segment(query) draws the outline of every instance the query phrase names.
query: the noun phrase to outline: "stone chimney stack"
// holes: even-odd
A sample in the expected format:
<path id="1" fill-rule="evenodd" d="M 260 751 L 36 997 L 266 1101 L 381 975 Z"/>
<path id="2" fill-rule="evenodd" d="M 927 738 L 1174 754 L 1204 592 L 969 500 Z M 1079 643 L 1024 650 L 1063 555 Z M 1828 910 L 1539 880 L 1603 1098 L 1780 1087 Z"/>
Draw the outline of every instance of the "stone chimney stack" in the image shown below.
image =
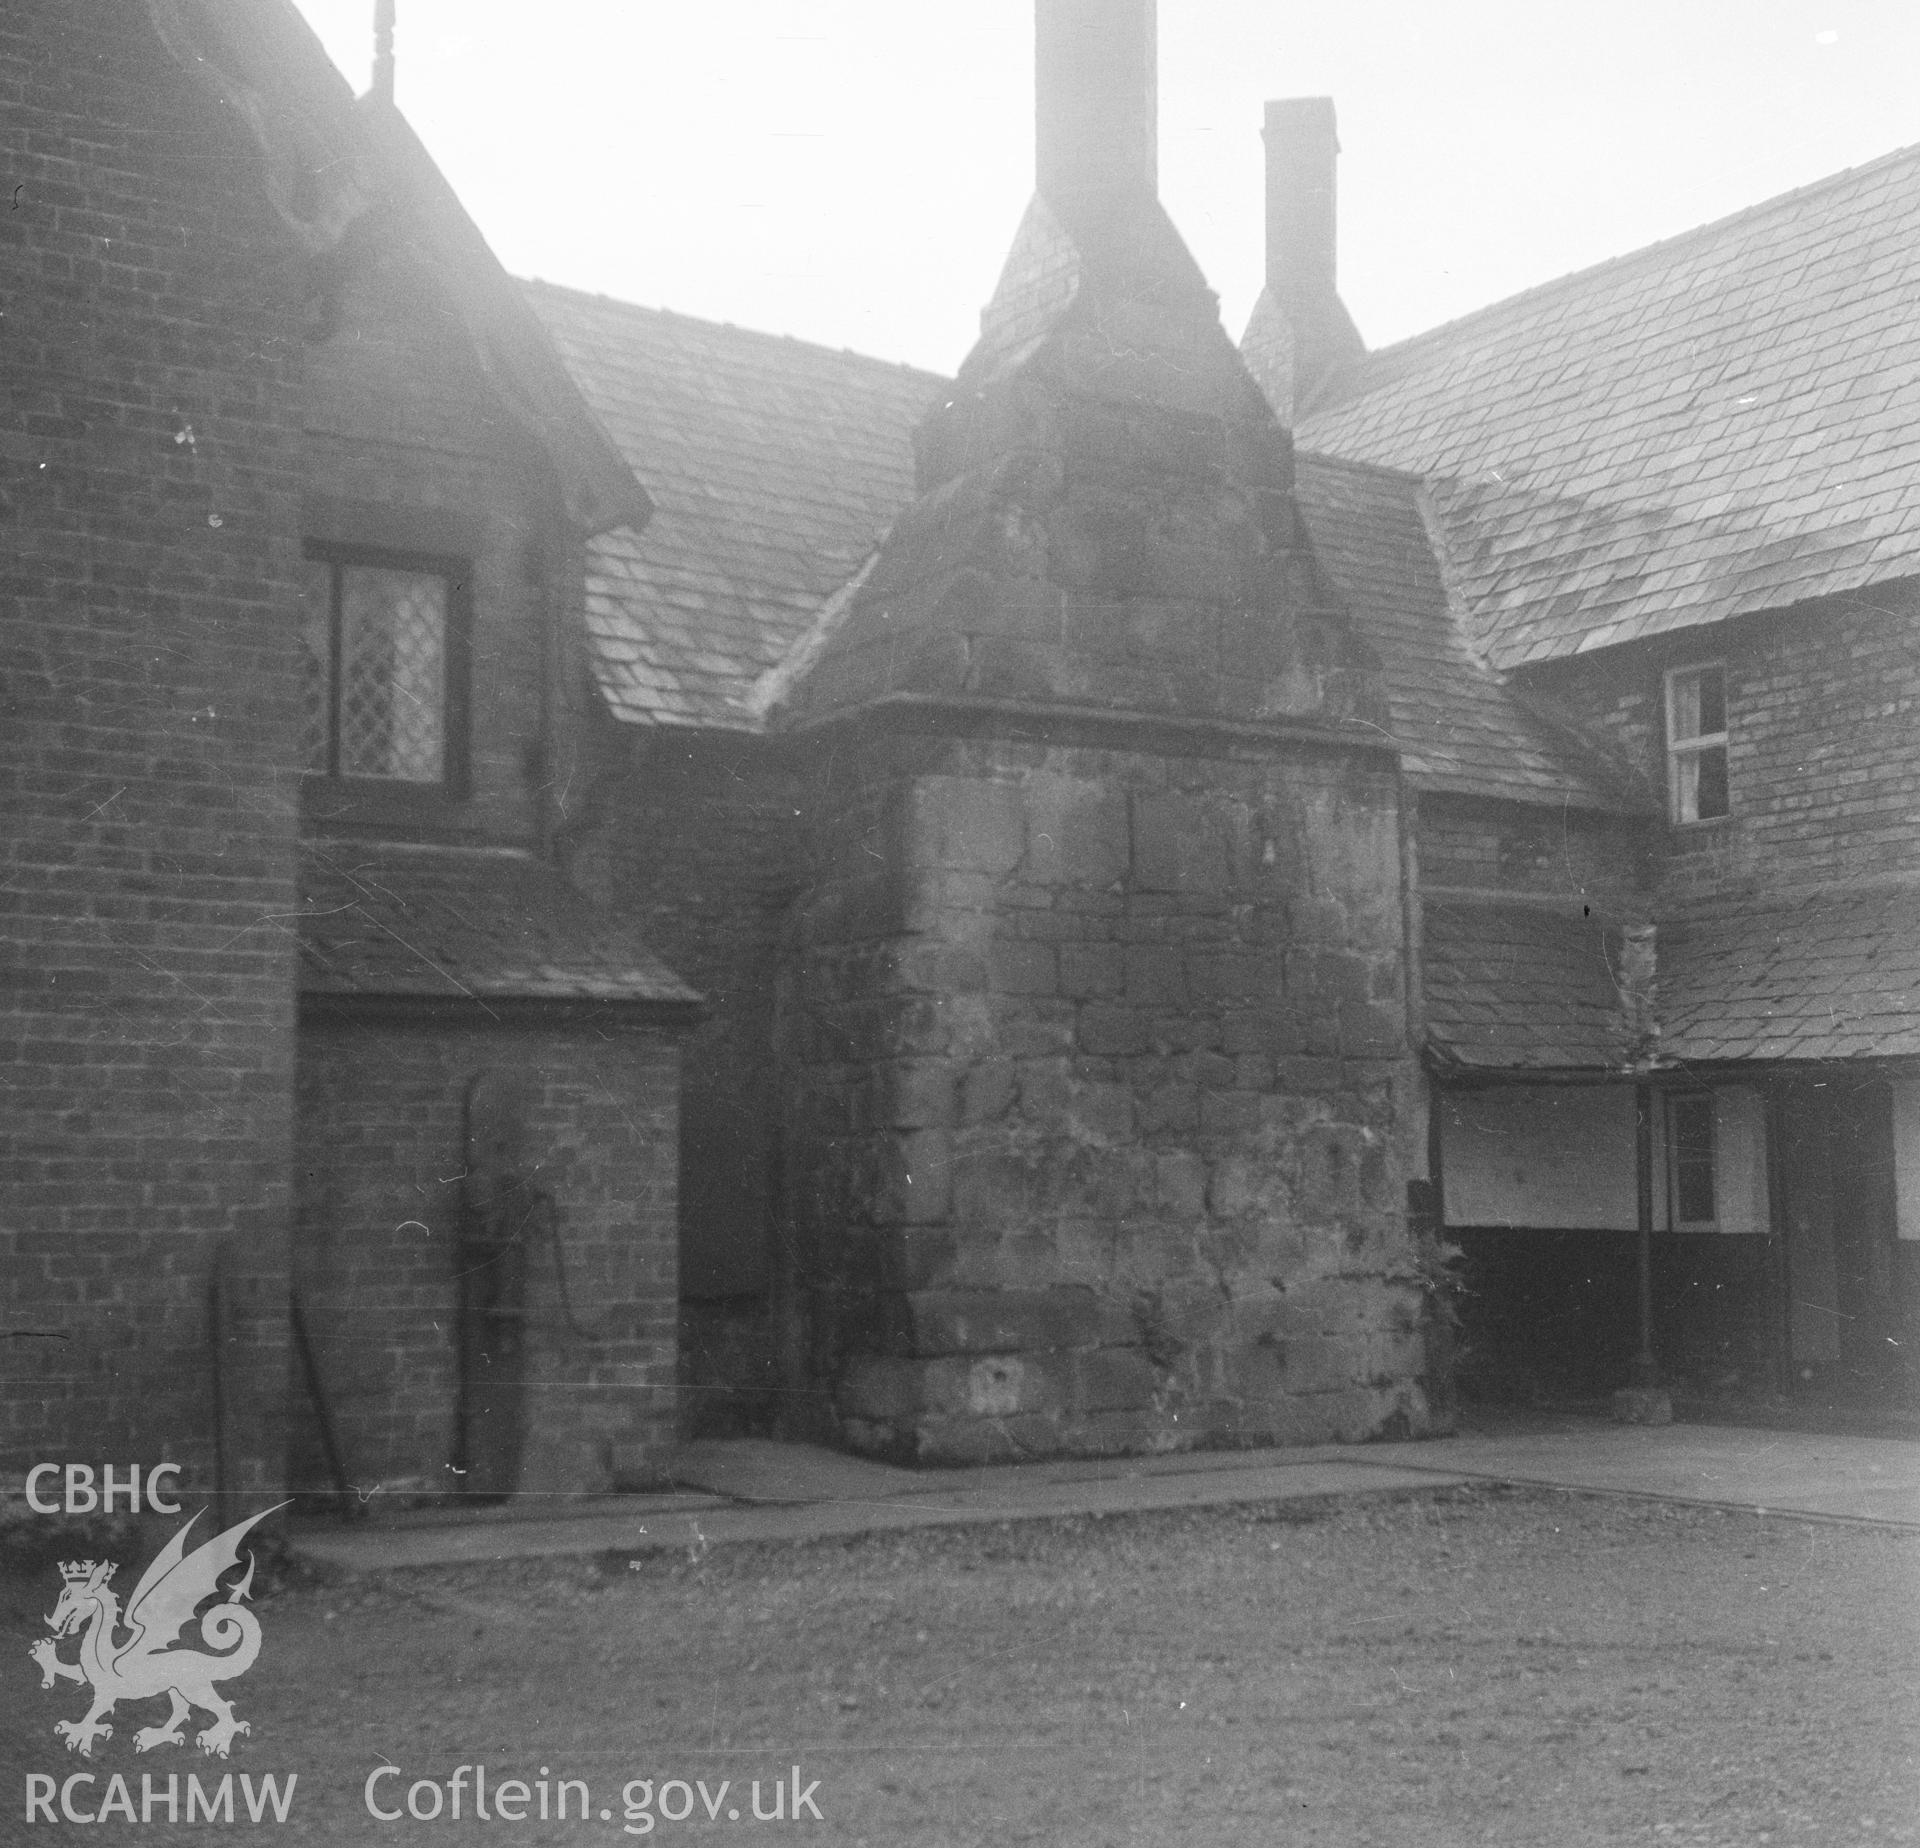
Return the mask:
<path id="1" fill-rule="evenodd" d="M 1283 424 L 1289 428 L 1320 399 L 1343 371 L 1365 355 L 1365 347 L 1337 292 L 1336 164 L 1339 148 L 1333 99 L 1314 97 L 1269 101 L 1265 110 L 1266 176 L 1266 285 L 1242 342 L 1242 354 Z"/>
<path id="2" fill-rule="evenodd" d="M 394 56 L 395 0 L 375 0 L 375 50 L 372 71 L 372 92 L 382 103 L 393 104 L 395 61 Z"/>
<path id="3" fill-rule="evenodd" d="M 1266 206 L 1266 280 L 1278 303 L 1287 311 L 1329 303 L 1336 299 L 1336 165 L 1339 148 L 1333 99 L 1313 97 L 1271 101 L 1266 104 L 1264 135 L 1267 165 Z"/>
<path id="4" fill-rule="evenodd" d="M 805 888 L 787 913 L 780 990 L 788 1242 L 795 1303 L 845 1442 L 875 1453 L 943 1462 L 1339 1438 L 1427 1428 L 1398 1112 L 1408 1055 L 1398 773 L 1379 665 L 1320 567 L 1293 496 L 1292 447 L 1220 322 L 1217 300 L 1155 194 L 1154 0 L 1036 0 L 1038 181 L 970 356 L 916 434 L 918 490 L 770 717 L 807 753 Z"/>
<path id="5" fill-rule="evenodd" d="M 1156 0 L 1036 0 L 1036 142 L 1037 192 L 1052 205 L 1114 201 L 1157 191 L 1157 55 Z"/>

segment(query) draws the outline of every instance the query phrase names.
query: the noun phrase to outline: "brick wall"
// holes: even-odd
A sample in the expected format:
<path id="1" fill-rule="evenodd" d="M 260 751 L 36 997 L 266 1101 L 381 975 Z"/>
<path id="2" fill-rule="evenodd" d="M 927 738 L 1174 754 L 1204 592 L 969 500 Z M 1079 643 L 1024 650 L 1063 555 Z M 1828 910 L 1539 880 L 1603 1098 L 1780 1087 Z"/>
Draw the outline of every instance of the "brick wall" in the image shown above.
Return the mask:
<path id="1" fill-rule="evenodd" d="M 1527 683 L 1608 736 L 1664 806 L 1666 770 L 1662 681 L 1669 668 L 1724 662 L 1729 723 L 1729 817 L 1684 827 L 1649 821 L 1644 895 L 1634 893 L 1631 858 L 1595 852 L 1604 835 L 1582 836 L 1545 812 L 1518 832 L 1493 809 L 1454 812 L 1423 801 L 1419 840 L 1423 882 L 1623 892 L 1622 910 L 1643 908 L 1659 923 L 1723 897 L 1748 901 L 1920 871 L 1920 598 L 1909 583 L 1874 593 L 1776 611 L 1528 671 Z M 1738 1377 L 1751 1390 L 1775 1385 L 1789 1319 L 1796 1362 L 1824 1380 L 1839 1364 L 1833 1315 L 1804 1307 L 1834 1301 L 1833 1227 L 1844 1176 L 1815 1128 L 1825 1096 L 1843 1085 L 1835 1069 L 1779 1115 L 1775 1128 L 1780 1218 L 1792 1271 L 1789 1312 L 1781 1308 L 1780 1252 L 1768 1237 L 1765 1208 L 1724 1218 L 1745 1237 L 1664 1237 L 1657 1243 L 1657 1344 L 1663 1366 L 1699 1387 Z M 1549 1291 L 1565 1254 L 1531 1236 L 1499 1243 L 1502 1288 Z M 1529 1346 L 1522 1316 L 1500 1333 L 1468 1328 L 1484 1355 Z M 1625 1314 L 1618 1304 L 1593 1310 L 1588 1331 L 1604 1351 Z M 1482 1235 L 1471 1235 L 1476 1264 L 1489 1262 Z"/>
<path id="2" fill-rule="evenodd" d="M 508 1069 L 534 1080 L 526 1151 L 556 1205 L 559 1258 L 543 1238 L 529 1254 L 528 1420 L 520 1488 L 526 1492 L 606 1489 L 615 1475 L 638 1475 L 672 1433 L 675 1304 L 675 1132 L 678 1063 L 673 1046 L 642 1035 L 472 1028 L 326 1017 L 303 1025 L 299 1078 L 296 1278 L 346 1468 L 355 1485 L 399 1495 L 442 1494 L 454 1487 L 460 1201 L 468 1088 L 481 1072 Z M 296 1480 L 310 1488 L 327 1482 L 319 1426 L 303 1382 L 296 1410 Z"/>
<path id="3" fill-rule="evenodd" d="M 161 50 L 137 5 L 20 0 L 0 13 L 0 137 L 12 195 L 0 221 L 7 378 L 0 432 L 6 546 L 0 552 L 0 828 L 4 828 L 0 1024 L 0 1258 L 10 1297 L 3 1461 L 183 1459 L 191 1490 L 205 1489 L 214 1459 L 208 1288 L 219 1248 L 229 1257 L 227 1387 L 231 1481 L 240 1486 L 277 1482 L 286 1373 L 285 1294 L 292 1048 L 291 953 L 296 515 L 303 316 L 298 266 L 258 184 L 258 155 Z"/>
<path id="4" fill-rule="evenodd" d="M 532 1255 L 538 1289 L 520 1489 L 593 1488 L 640 1469 L 672 1425 L 678 1051 L 606 1035 L 597 1023 L 504 1043 L 410 1021 L 374 1030 L 303 1027 L 299 1100 L 300 1175 L 296 1265 L 350 1471 L 399 1495 L 451 1489 L 460 1368 L 456 1344 L 460 1145 L 467 1084 L 488 1064 L 537 1066 L 543 1087 L 542 1128 L 580 1324 L 619 1323 L 617 1339 L 588 1341 L 569 1328 L 547 1247 Z M 304 827 L 351 857 L 355 836 L 549 848 L 591 824 L 585 751 L 593 694 L 584 655 L 582 539 L 567 523 L 550 463 L 469 342 L 446 277 L 429 269 L 390 220 L 361 240 L 310 360 L 302 539 L 454 560 L 466 568 L 465 776 L 446 788 L 303 781 Z M 324 1480 L 318 1429 L 303 1381 L 295 1450 L 303 1484 Z"/>
<path id="5" fill-rule="evenodd" d="M 602 724 L 602 774 L 567 845 L 576 877 L 636 924 L 650 946 L 703 997 L 705 1017 L 683 1045 L 679 1152 L 682 1423 L 689 1436 L 772 1430 L 796 1405 L 797 1362 L 779 1335 L 773 1304 L 778 1237 L 779 1083 L 772 1052 L 775 976 L 786 907 L 803 881 L 800 781 L 791 744 L 756 735 L 617 728 L 610 719 Z M 795 1428 L 818 1434 L 803 1418 Z"/>
<path id="6" fill-rule="evenodd" d="M 1716 659 L 1726 663 L 1731 814 L 1725 820 L 1669 830 L 1662 896 L 1678 904 L 1713 890 L 1778 891 L 1920 869 L 1920 596 L 1908 583 L 1880 591 L 1750 618 L 1536 671 L 1539 684 L 1560 702 L 1603 725 L 1658 791 L 1665 788 L 1662 677 L 1667 668 Z"/>
<path id="7" fill-rule="evenodd" d="M 1625 915 L 1647 903 L 1654 867 L 1658 822 L 1536 805 L 1426 793 L 1419 798 L 1416 824 L 1420 883 L 1423 888 L 1449 887 L 1584 899 L 1610 915 Z"/>

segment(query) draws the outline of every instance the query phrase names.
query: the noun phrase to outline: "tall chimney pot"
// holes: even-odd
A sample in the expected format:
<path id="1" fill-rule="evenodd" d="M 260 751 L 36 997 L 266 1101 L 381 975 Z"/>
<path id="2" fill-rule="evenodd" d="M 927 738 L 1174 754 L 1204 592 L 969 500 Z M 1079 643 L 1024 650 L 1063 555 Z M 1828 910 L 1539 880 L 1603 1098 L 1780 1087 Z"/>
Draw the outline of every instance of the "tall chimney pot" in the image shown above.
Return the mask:
<path id="1" fill-rule="evenodd" d="M 1060 203 L 1157 192 L 1157 0 L 1036 0 L 1037 189 L 1043 198 Z"/>
<path id="2" fill-rule="evenodd" d="M 1324 307 L 1336 298 L 1336 163 L 1339 150 L 1334 103 L 1328 96 L 1269 101 L 1266 105 L 1264 138 L 1267 152 L 1267 283 L 1277 303 L 1285 308 Z"/>
<path id="3" fill-rule="evenodd" d="M 394 98 L 395 62 L 394 58 L 395 0 L 375 0 L 375 48 L 372 69 L 372 91 L 381 101 L 391 104 Z"/>

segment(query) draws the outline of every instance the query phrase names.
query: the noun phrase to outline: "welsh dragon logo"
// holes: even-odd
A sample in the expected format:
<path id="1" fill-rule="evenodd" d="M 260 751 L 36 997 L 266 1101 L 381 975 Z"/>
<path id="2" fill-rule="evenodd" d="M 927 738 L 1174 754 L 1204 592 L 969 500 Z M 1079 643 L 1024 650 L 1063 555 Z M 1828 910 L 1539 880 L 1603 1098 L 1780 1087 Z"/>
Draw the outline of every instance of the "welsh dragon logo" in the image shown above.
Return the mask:
<path id="1" fill-rule="evenodd" d="M 244 1674 L 257 1659 L 262 1635 L 257 1617 L 240 1602 L 249 1595 L 254 1567 L 249 1553 L 245 1577 L 200 1618 L 199 1638 L 223 1654 L 172 1646 L 205 1601 L 218 1595 L 220 1577 L 240 1564 L 239 1543 L 254 1526 L 278 1509 L 273 1507 L 220 1533 L 187 1553 L 186 1538 L 200 1517 L 196 1514 L 171 1537 L 137 1583 L 122 1618 L 117 1594 L 109 1587 L 117 1565 L 89 1560 L 62 1563 L 62 1595 L 46 1621 L 53 1632 L 28 1651 L 41 1670 L 43 1690 L 62 1680 L 92 1685 L 94 1702 L 82 1720 L 57 1722 L 53 1730 L 70 1749 L 91 1757 L 95 1742 L 113 1734 L 105 1718 L 119 1701 L 169 1696 L 172 1709 L 164 1725 L 142 1727 L 135 1735 L 135 1751 L 186 1743 L 181 1726 L 195 1707 L 213 1715 L 213 1723 L 195 1736 L 203 1752 L 226 1758 L 234 1736 L 252 1731 L 213 1686 Z M 77 1663 L 60 1660 L 55 1644 L 85 1626 Z M 123 1642 L 115 1639 L 120 1628 L 131 1633 Z"/>

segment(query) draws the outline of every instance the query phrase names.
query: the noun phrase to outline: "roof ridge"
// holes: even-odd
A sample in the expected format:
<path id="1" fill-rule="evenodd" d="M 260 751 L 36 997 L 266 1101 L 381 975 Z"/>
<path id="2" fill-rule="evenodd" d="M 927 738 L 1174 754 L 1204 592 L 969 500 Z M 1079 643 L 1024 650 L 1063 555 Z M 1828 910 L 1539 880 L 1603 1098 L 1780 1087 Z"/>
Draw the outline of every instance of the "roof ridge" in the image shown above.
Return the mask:
<path id="1" fill-rule="evenodd" d="M 839 347 L 790 335 L 670 309 L 631 301 L 602 292 L 552 282 L 540 277 L 516 277 L 519 287 L 601 303 L 621 310 L 689 324 L 770 343 L 800 348 L 834 359 L 851 360 L 890 372 L 904 373 L 933 382 L 951 383 L 951 375 L 915 366 L 911 362 L 891 360 L 843 346 Z"/>
<path id="2" fill-rule="evenodd" d="M 1428 478 L 1421 472 L 1392 465 L 1338 455 L 1332 452 L 1307 446 L 1296 446 L 1295 460 L 1355 473 L 1362 473 L 1384 477 L 1422 487 Z"/>
<path id="3" fill-rule="evenodd" d="M 1372 350 L 1357 364 L 1353 376 L 1360 389 L 1316 407 L 1314 415 L 1333 415 L 1375 388 L 1367 376 L 1375 362 L 1394 358 L 1451 335 L 1476 322 L 1537 299 L 1693 243 L 1707 241 L 1743 221 L 1755 219 L 1903 161 L 1920 159 L 1920 142 L 1915 142 L 1736 210 L 1721 217 L 1533 285 L 1383 347 Z"/>

